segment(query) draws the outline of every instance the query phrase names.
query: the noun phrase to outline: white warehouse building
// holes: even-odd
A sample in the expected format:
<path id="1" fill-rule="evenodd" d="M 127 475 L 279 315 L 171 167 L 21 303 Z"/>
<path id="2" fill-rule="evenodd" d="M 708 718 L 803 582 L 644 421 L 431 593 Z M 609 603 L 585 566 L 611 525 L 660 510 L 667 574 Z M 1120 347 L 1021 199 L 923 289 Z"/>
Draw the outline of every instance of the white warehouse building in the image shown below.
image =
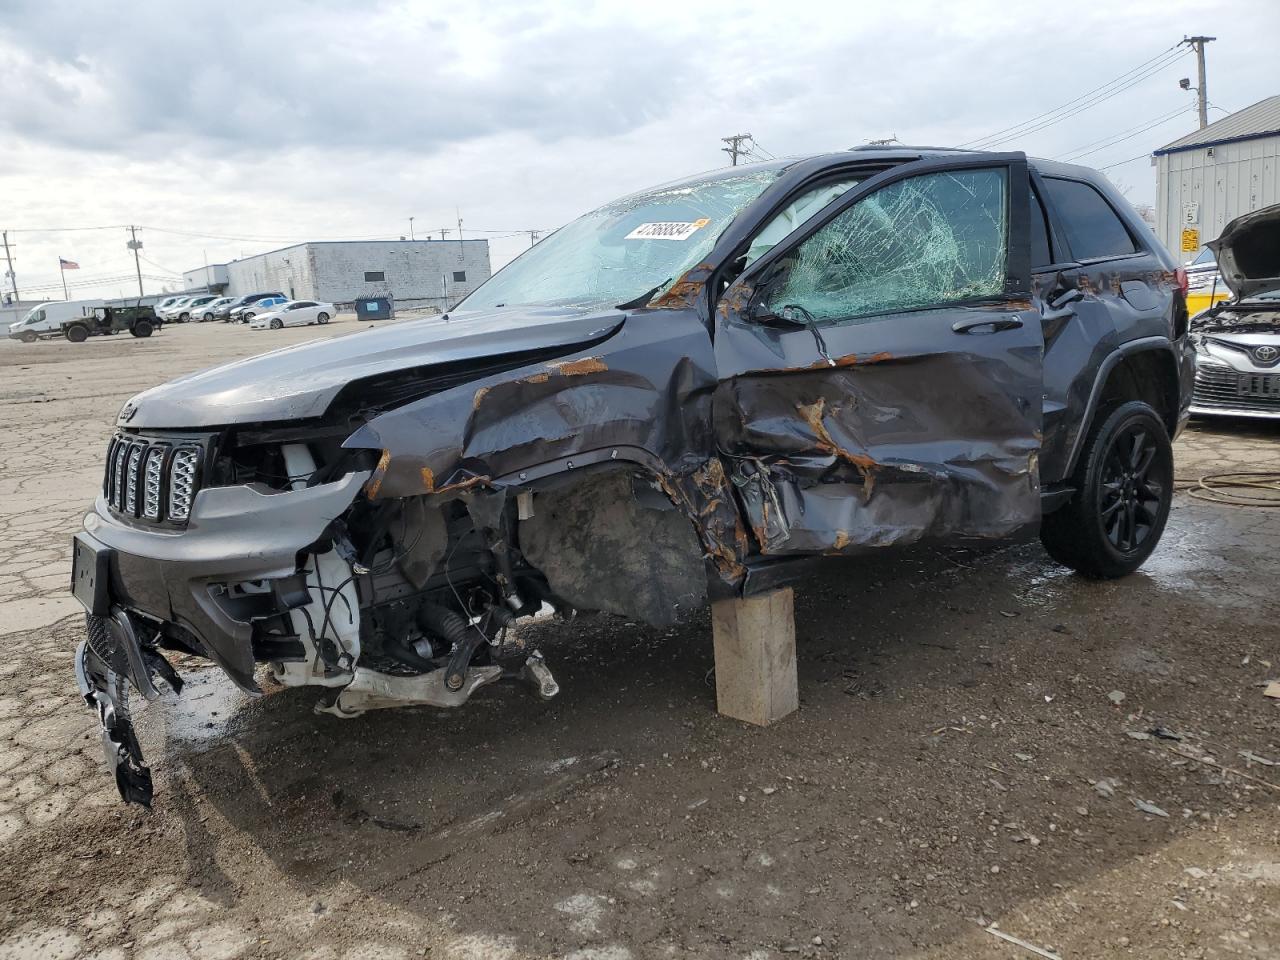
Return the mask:
<path id="1" fill-rule="evenodd" d="M 1155 151 L 1157 173 L 1156 196 L 1156 233 L 1166 246 L 1185 262 L 1193 258 L 1206 243 L 1217 238 L 1228 222 L 1245 213 L 1280 203 L 1280 94 L 1220 119 Z"/>
<path id="2" fill-rule="evenodd" d="M 434 306 L 444 310 L 471 292 L 491 275 L 488 240 L 355 241 L 307 242 L 223 264 L 216 264 L 183 272 L 185 290 L 206 289 L 229 296 L 278 291 L 291 298 L 348 303 L 359 297 L 388 296 L 407 306 Z"/>

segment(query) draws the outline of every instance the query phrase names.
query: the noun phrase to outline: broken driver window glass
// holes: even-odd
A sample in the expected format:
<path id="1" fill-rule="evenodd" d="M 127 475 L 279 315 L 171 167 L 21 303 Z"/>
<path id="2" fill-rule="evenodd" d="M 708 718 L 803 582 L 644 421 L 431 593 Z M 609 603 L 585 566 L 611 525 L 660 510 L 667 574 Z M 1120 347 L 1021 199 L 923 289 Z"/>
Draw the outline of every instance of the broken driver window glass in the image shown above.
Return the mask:
<path id="1" fill-rule="evenodd" d="M 880 313 L 908 310 L 997 296 L 1004 290 L 1007 241 L 1006 170 L 997 168 L 932 173 L 893 183 L 857 202 L 795 249 L 783 262 L 785 274 L 767 293 L 767 304 L 777 314 L 789 305 L 801 306 L 817 320 L 848 320 Z"/>

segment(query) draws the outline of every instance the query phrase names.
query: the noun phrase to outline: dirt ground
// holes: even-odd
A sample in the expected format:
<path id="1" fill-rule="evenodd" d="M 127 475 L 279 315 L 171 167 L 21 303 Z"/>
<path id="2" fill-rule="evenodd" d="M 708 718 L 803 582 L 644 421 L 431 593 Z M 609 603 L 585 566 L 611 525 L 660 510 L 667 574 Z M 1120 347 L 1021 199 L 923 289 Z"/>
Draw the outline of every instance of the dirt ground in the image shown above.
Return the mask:
<path id="1" fill-rule="evenodd" d="M 1062 958 L 1280 957 L 1280 701 L 1263 696 L 1265 682 L 1280 675 L 1280 510 L 1216 506 L 1179 494 L 1164 543 L 1142 573 L 1103 584 L 1072 577 L 1032 542 L 986 550 L 917 551 L 833 562 L 796 592 L 801 711 L 763 731 L 716 716 L 707 620 L 663 632 L 604 616 L 535 628 L 564 692 L 548 705 L 513 687 L 487 688 L 462 711 L 400 710 L 345 721 L 312 713 L 315 691 L 283 690 L 250 702 L 215 671 L 182 661 L 189 688 L 138 710 L 141 737 L 156 776 L 155 812 L 121 806 L 103 770 L 93 719 L 77 698 L 70 657 L 84 624 L 66 590 L 69 538 L 101 480 L 101 459 L 116 410 L 132 392 L 186 371 L 276 345 L 356 331 L 352 319 L 329 327 L 256 333 L 219 324 L 168 328 L 155 338 L 0 346 L 0 628 L 6 652 L 0 666 L 0 958 L 485 958 L 812 957 L 1009 958 L 1038 955 L 987 931 L 988 925 Z M 1280 425 L 1196 424 L 1178 444 L 1179 477 L 1231 468 L 1280 470 Z"/>

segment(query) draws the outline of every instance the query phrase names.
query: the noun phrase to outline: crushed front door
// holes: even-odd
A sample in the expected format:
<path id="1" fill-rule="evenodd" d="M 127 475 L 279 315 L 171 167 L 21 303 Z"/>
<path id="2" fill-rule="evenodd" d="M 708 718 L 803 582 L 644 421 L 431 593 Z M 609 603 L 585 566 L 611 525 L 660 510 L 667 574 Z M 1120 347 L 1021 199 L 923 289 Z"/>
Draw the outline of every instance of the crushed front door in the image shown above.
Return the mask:
<path id="1" fill-rule="evenodd" d="M 715 348 L 720 379 L 714 402 L 717 441 L 762 554 L 783 555 L 909 542 L 928 537 L 1000 537 L 1039 520 L 1042 336 L 1039 315 L 1030 302 L 1027 167 L 1020 153 L 964 162 L 920 159 L 860 183 L 757 262 L 731 285 L 718 305 Z"/>

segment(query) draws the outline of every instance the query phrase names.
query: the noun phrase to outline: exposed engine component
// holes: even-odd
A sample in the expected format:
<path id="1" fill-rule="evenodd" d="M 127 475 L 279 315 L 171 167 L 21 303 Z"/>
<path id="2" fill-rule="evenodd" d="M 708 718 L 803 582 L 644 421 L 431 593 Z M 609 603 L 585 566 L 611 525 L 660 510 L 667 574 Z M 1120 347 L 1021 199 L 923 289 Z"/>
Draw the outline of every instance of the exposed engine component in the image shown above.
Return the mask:
<path id="1" fill-rule="evenodd" d="M 466 672 L 464 682 L 456 689 L 450 689 L 446 682 L 447 670 L 442 669 L 415 676 L 396 676 L 364 668 L 357 668 L 353 679 L 329 702 L 323 702 L 316 704 L 316 711 L 346 718 L 353 718 L 371 709 L 417 705 L 424 705 L 444 708 L 462 706 L 475 690 L 501 679 L 503 672 L 501 667 L 495 665 L 470 668 Z"/>

